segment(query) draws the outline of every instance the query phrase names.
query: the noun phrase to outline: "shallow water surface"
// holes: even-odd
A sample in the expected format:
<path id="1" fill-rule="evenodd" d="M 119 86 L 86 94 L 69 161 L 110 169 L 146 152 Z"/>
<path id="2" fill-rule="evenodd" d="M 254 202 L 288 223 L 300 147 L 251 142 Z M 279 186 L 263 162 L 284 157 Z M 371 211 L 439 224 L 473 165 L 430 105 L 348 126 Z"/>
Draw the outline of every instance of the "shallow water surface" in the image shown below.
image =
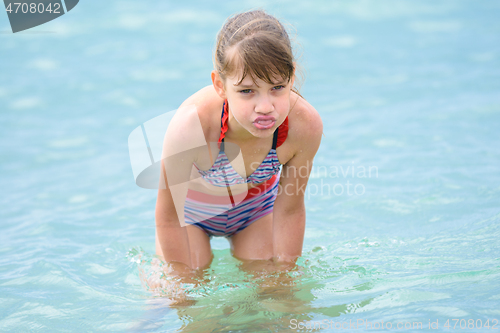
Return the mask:
<path id="1" fill-rule="evenodd" d="M 13 332 L 135 331 L 139 332 L 283 332 L 322 323 L 322 331 L 336 331 L 344 322 L 360 324 L 345 331 L 388 329 L 413 332 L 444 330 L 463 329 L 482 332 L 500 328 L 500 245 L 500 133 L 500 4 L 496 1 L 328 1 L 276 3 L 229 1 L 218 9 L 204 2 L 150 4 L 112 0 L 98 3 L 82 2 L 66 15 L 29 32 L 10 34 L 7 17 L 0 18 L 0 162 L 0 230 L 0 331 Z M 214 262 L 190 284 L 161 275 L 161 264 L 154 255 L 154 211 L 156 192 L 135 186 L 128 153 L 127 137 L 138 125 L 175 108 L 194 91 L 210 83 L 211 55 L 216 33 L 231 13 L 260 6 L 295 26 L 305 79 L 300 92 L 320 113 L 324 123 L 324 135 L 306 193 L 307 224 L 303 254 L 294 268 L 274 271 L 264 264 L 250 267 L 231 257 L 227 240 L 213 239 Z"/>

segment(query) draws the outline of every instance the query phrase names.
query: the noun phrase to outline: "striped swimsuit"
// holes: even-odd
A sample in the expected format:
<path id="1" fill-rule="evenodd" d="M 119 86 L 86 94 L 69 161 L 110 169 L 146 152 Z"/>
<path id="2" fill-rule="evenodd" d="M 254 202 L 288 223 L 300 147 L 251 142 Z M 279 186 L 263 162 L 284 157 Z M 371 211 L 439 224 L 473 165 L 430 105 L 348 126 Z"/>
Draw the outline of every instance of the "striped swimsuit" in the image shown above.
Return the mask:
<path id="1" fill-rule="evenodd" d="M 184 214 L 186 223 L 194 225 L 202 229 L 210 236 L 223 236 L 230 237 L 244 229 L 252 223 L 266 215 L 272 213 L 274 204 L 277 194 L 280 175 L 280 165 L 277 155 L 276 150 L 286 139 L 288 131 L 288 117 L 274 132 L 272 148 L 258 168 L 246 179 L 239 175 L 231 165 L 224 151 L 224 137 L 227 130 L 228 109 L 226 100 L 223 106 L 221 121 L 221 133 L 219 139 L 220 151 L 212 167 L 206 171 L 197 169 L 199 173 L 204 180 L 213 185 L 228 188 L 228 196 L 214 196 L 189 189 L 184 206 Z M 229 186 L 248 183 L 259 184 L 246 192 L 232 196 Z"/>

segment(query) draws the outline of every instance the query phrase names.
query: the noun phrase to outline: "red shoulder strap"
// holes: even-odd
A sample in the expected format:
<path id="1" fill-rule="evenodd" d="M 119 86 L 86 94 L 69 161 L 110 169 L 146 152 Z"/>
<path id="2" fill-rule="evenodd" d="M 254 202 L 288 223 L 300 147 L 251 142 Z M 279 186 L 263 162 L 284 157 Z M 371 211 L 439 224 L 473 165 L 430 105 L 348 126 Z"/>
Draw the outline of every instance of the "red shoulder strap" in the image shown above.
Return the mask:
<path id="1" fill-rule="evenodd" d="M 223 138 L 225 137 L 225 133 L 227 132 L 228 128 L 227 122 L 228 118 L 228 105 L 227 100 L 225 100 L 223 105 L 223 109 L 221 117 L 221 131 L 218 142 L 219 149 Z"/>
<path id="2" fill-rule="evenodd" d="M 287 116 L 284 121 L 278 128 L 278 133 L 277 144 L 276 146 L 278 147 L 285 142 L 286 139 L 288 134 L 288 128 L 289 130 L 288 123 L 288 116 Z"/>

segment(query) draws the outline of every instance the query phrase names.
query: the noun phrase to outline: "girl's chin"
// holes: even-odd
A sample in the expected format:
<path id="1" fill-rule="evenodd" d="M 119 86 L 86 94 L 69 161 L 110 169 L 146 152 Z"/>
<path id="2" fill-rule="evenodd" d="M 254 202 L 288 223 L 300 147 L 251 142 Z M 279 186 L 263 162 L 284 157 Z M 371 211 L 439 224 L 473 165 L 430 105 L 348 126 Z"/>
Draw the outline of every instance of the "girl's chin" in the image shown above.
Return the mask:
<path id="1" fill-rule="evenodd" d="M 274 127 L 266 128 L 265 129 L 257 128 L 256 126 L 250 125 L 252 126 L 250 131 L 249 132 L 254 136 L 260 138 L 266 138 L 272 136 L 274 132 Z"/>

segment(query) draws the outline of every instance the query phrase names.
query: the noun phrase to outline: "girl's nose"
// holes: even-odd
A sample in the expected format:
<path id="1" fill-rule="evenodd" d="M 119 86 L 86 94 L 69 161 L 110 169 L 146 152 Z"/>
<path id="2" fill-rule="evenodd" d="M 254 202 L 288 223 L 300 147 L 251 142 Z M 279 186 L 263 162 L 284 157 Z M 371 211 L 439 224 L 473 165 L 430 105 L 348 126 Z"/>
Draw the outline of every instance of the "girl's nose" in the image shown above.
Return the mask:
<path id="1" fill-rule="evenodd" d="M 261 96 L 258 101 L 255 110 L 256 112 L 266 114 L 271 112 L 274 111 L 274 106 L 269 96 Z"/>

